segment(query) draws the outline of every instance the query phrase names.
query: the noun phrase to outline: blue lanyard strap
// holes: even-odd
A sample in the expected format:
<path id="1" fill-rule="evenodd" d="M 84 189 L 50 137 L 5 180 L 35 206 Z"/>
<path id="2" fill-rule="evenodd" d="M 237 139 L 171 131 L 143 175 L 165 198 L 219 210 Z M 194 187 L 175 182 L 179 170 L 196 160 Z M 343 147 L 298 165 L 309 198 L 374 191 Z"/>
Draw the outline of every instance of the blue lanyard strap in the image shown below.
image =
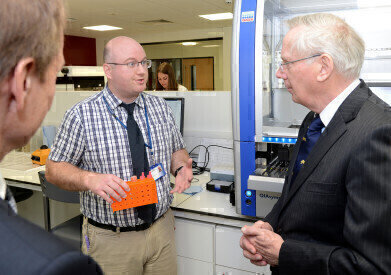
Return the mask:
<path id="1" fill-rule="evenodd" d="M 145 143 L 145 146 L 151 149 L 151 155 L 153 155 L 152 147 L 152 143 L 150 129 L 148 115 L 146 103 L 144 98 L 142 94 L 141 96 L 142 98 L 144 103 L 144 107 L 146 120 L 148 136 L 150 145 L 149 145 Z M 110 107 L 104 95 L 103 97 L 104 101 L 108 110 L 113 117 L 120 123 L 123 128 L 127 130 L 127 126 L 115 115 L 113 111 Z"/>
<path id="2" fill-rule="evenodd" d="M 127 126 L 115 115 L 113 111 L 108 104 L 107 100 L 106 99 L 104 95 L 103 98 L 108 110 L 110 113 L 122 126 L 123 127 L 127 130 Z"/>
<path id="3" fill-rule="evenodd" d="M 147 128 L 148 136 L 150 145 L 146 144 L 145 145 L 152 150 L 152 143 L 150 129 L 148 115 L 147 110 L 147 106 L 143 95 L 141 93 L 142 100 L 143 98 L 144 106 L 145 113 Z"/>

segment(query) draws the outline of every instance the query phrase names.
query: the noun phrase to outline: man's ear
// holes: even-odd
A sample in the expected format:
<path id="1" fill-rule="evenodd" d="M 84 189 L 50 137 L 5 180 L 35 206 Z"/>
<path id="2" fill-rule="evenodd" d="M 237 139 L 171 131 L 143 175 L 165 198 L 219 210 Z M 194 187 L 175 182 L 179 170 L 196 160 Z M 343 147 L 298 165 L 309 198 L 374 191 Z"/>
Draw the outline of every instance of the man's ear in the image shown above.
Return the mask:
<path id="1" fill-rule="evenodd" d="M 10 84 L 10 93 L 11 100 L 10 107 L 12 110 L 19 111 L 23 109 L 25 104 L 25 100 L 27 93 L 31 90 L 33 79 L 35 77 L 35 62 L 33 58 L 27 57 L 19 60 L 11 74 L 9 78 Z"/>
<path id="2" fill-rule="evenodd" d="M 103 65 L 103 69 L 105 74 L 108 79 L 111 79 L 112 77 L 111 73 L 112 69 L 112 68 L 109 64 L 105 63 Z"/>
<path id="3" fill-rule="evenodd" d="M 321 66 L 320 69 L 317 79 L 319 82 L 323 82 L 327 80 L 330 76 L 332 73 L 334 69 L 334 63 L 332 57 L 328 54 L 322 54 L 320 57 L 320 61 L 319 61 Z"/>

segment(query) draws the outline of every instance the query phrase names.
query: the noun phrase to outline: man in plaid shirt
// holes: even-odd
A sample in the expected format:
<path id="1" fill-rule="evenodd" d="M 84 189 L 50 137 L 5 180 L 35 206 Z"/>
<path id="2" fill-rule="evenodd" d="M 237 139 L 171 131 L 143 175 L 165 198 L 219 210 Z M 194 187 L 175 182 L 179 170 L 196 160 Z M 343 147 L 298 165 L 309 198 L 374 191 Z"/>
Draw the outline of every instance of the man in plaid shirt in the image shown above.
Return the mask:
<path id="1" fill-rule="evenodd" d="M 107 86 L 100 92 L 77 104 L 67 111 L 55 139 L 46 167 L 46 176 L 49 181 L 67 190 L 80 191 L 81 211 L 85 217 L 83 225 L 83 252 L 93 257 L 107 274 L 176 274 L 176 253 L 174 233 L 174 218 L 170 208 L 174 192 L 180 193 L 189 187 L 193 177 L 191 165 L 192 161 L 188 155 L 181 135 L 175 124 L 171 110 L 162 98 L 143 93 L 148 77 L 148 69 L 151 65 L 151 61 L 146 59 L 145 52 L 140 44 L 128 37 L 116 37 L 107 43 L 104 50 L 104 70 L 108 80 Z M 140 208 L 130 208 L 113 213 L 111 208 L 112 198 L 118 201 L 125 197 L 129 188 L 126 183 L 134 175 L 140 176 L 135 172 L 140 165 L 145 168 L 143 172 L 164 170 L 175 175 L 175 188 L 171 191 L 169 173 L 159 173 L 155 177 L 159 202 L 152 207 Z M 132 150 L 132 131 L 136 131 L 144 144 L 144 152 L 138 153 Z"/>

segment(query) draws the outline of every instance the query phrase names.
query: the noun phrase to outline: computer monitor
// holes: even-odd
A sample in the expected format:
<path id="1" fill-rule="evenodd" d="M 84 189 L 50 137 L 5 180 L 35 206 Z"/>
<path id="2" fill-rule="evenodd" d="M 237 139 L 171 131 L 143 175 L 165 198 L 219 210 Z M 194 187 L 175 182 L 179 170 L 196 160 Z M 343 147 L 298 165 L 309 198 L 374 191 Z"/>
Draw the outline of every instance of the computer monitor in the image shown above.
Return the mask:
<path id="1" fill-rule="evenodd" d="M 178 97 L 164 97 L 168 105 L 171 109 L 175 120 L 175 122 L 183 137 L 184 119 L 184 98 Z"/>

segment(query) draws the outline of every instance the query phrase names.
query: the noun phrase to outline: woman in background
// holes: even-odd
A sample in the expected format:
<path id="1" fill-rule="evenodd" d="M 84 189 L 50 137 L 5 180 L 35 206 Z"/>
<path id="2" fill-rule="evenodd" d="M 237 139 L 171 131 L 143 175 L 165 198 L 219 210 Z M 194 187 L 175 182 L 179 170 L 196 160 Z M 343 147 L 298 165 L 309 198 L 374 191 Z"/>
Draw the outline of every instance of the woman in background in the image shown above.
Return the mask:
<path id="1" fill-rule="evenodd" d="M 165 62 L 164 62 L 159 65 L 157 72 L 156 87 L 156 91 L 162 91 L 160 90 L 170 91 L 179 91 L 181 92 L 188 91 L 187 88 L 182 85 L 178 84 L 175 77 L 174 71 L 172 67 L 169 63 Z"/>

